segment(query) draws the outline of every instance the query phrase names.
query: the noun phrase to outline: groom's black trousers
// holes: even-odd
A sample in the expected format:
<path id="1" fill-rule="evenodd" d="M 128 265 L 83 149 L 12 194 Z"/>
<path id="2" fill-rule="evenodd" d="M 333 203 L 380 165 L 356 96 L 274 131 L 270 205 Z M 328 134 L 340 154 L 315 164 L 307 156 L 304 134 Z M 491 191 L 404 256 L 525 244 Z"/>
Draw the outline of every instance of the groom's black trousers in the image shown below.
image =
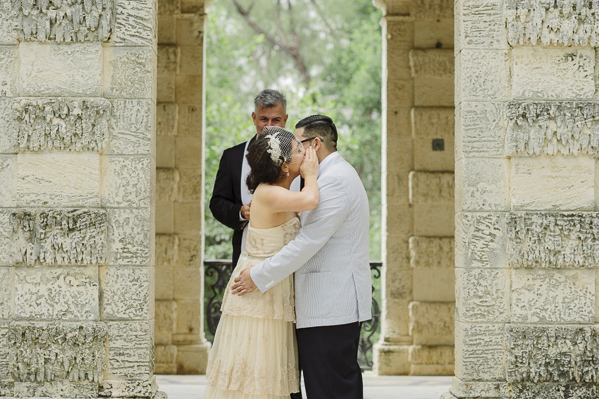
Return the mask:
<path id="1" fill-rule="evenodd" d="M 307 399 L 363 399 L 363 389 L 361 369 L 357 361 L 357 357 L 360 333 L 360 323 L 356 322 L 350 324 L 296 329 L 296 333 L 298 345 L 299 359 L 303 373 Z"/>

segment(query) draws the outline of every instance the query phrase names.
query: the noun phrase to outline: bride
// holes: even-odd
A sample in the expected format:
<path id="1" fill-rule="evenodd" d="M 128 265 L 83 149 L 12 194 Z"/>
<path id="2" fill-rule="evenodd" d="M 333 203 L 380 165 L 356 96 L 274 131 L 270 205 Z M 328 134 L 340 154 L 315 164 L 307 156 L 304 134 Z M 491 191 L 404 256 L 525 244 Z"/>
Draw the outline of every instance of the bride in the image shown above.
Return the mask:
<path id="1" fill-rule="evenodd" d="M 250 268 L 276 253 L 299 233 L 300 223 L 297 212 L 314 209 L 318 203 L 318 159 L 312 147 L 305 151 L 301 142 L 289 131 L 276 127 L 265 127 L 261 135 L 249 145 L 247 157 L 251 170 L 247 180 L 248 187 L 253 193 L 250 222 L 246 252 L 242 253 L 225 292 L 222 308 L 222 314 L 209 358 L 206 376 L 209 384 L 205 398 L 240 399 L 268 399 L 289 398 L 291 393 L 299 392 L 299 377 L 296 340 L 295 336 L 294 287 L 293 274 L 264 293 L 256 290 L 241 296 L 232 294 L 230 287 L 234 279 L 246 268 Z M 301 192 L 289 191 L 290 184 L 301 173 L 306 183 Z"/>

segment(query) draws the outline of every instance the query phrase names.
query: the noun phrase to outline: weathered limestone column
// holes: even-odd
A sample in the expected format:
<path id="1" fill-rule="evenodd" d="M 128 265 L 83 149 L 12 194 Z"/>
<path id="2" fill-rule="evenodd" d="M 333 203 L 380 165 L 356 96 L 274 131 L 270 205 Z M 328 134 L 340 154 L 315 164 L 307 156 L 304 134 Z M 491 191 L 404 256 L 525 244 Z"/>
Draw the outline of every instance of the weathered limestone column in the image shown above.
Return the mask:
<path id="1" fill-rule="evenodd" d="M 383 28 L 383 219 L 384 239 L 383 310 L 381 339 L 375 347 L 375 369 L 378 374 L 451 374 L 453 370 L 454 279 L 453 274 L 454 189 L 453 178 L 454 159 L 453 154 L 454 75 L 453 66 L 453 1 L 420 0 L 416 1 L 375 1 L 375 5 L 384 9 Z"/>
<path id="2" fill-rule="evenodd" d="M 456 103 L 456 146 L 456 376 L 450 392 L 443 398 L 596 398 L 598 377 L 597 272 L 599 215 L 597 211 L 597 157 L 599 146 L 596 59 L 596 47 L 599 42 L 599 9 L 596 2 L 581 1 L 459 0 L 456 4 Z"/>
<path id="3" fill-rule="evenodd" d="M 158 92 L 157 115 L 157 171 L 156 246 L 157 277 L 156 292 L 156 373 L 200 374 L 205 372 L 209 347 L 203 333 L 203 270 L 202 237 L 203 215 L 203 111 L 204 38 L 205 0 L 158 0 Z"/>
<path id="4" fill-rule="evenodd" d="M 154 303 L 154 134 L 156 55 L 155 3 L 151 0 L 28 1 L 7 0 L 0 3 L 0 254 L 0 396 L 89 398 L 104 397 L 130 397 L 153 398 L 156 394 L 153 357 Z"/>

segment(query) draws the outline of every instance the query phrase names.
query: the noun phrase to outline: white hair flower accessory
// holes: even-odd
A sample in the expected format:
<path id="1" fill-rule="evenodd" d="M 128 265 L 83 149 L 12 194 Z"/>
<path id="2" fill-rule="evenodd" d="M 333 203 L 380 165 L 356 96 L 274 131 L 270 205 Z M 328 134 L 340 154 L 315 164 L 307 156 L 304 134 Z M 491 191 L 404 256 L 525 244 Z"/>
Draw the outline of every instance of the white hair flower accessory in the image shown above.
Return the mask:
<path id="1" fill-rule="evenodd" d="M 279 165 L 281 162 L 281 155 L 280 140 L 277 138 L 278 134 L 277 132 L 276 134 L 268 136 L 269 143 L 269 147 L 270 147 L 267 151 L 271 156 L 272 161 L 276 164 Z"/>

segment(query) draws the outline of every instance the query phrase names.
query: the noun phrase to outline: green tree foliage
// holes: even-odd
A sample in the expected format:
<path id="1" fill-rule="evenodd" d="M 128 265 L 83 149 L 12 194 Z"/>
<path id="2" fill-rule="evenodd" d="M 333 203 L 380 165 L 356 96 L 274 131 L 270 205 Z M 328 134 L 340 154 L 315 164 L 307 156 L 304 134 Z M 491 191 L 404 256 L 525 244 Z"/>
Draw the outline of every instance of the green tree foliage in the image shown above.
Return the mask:
<path id="1" fill-rule="evenodd" d="M 213 219 L 207 206 L 209 201 L 220 157 L 224 149 L 251 138 L 256 133 L 251 118 L 254 96 L 264 88 L 280 89 L 287 97 L 289 118 L 287 128 L 291 130 L 297 121 L 306 116 L 317 113 L 329 115 L 336 121 L 340 135 L 338 150 L 359 172 L 368 194 L 371 212 L 371 260 L 380 259 L 381 218 L 381 44 L 380 11 L 373 7 L 371 0 L 216 0 L 208 11 L 209 21 L 207 31 L 206 175 L 206 225 L 205 252 L 208 259 L 230 258 L 231 250 L 230 237 L 232 232 Z"/>

